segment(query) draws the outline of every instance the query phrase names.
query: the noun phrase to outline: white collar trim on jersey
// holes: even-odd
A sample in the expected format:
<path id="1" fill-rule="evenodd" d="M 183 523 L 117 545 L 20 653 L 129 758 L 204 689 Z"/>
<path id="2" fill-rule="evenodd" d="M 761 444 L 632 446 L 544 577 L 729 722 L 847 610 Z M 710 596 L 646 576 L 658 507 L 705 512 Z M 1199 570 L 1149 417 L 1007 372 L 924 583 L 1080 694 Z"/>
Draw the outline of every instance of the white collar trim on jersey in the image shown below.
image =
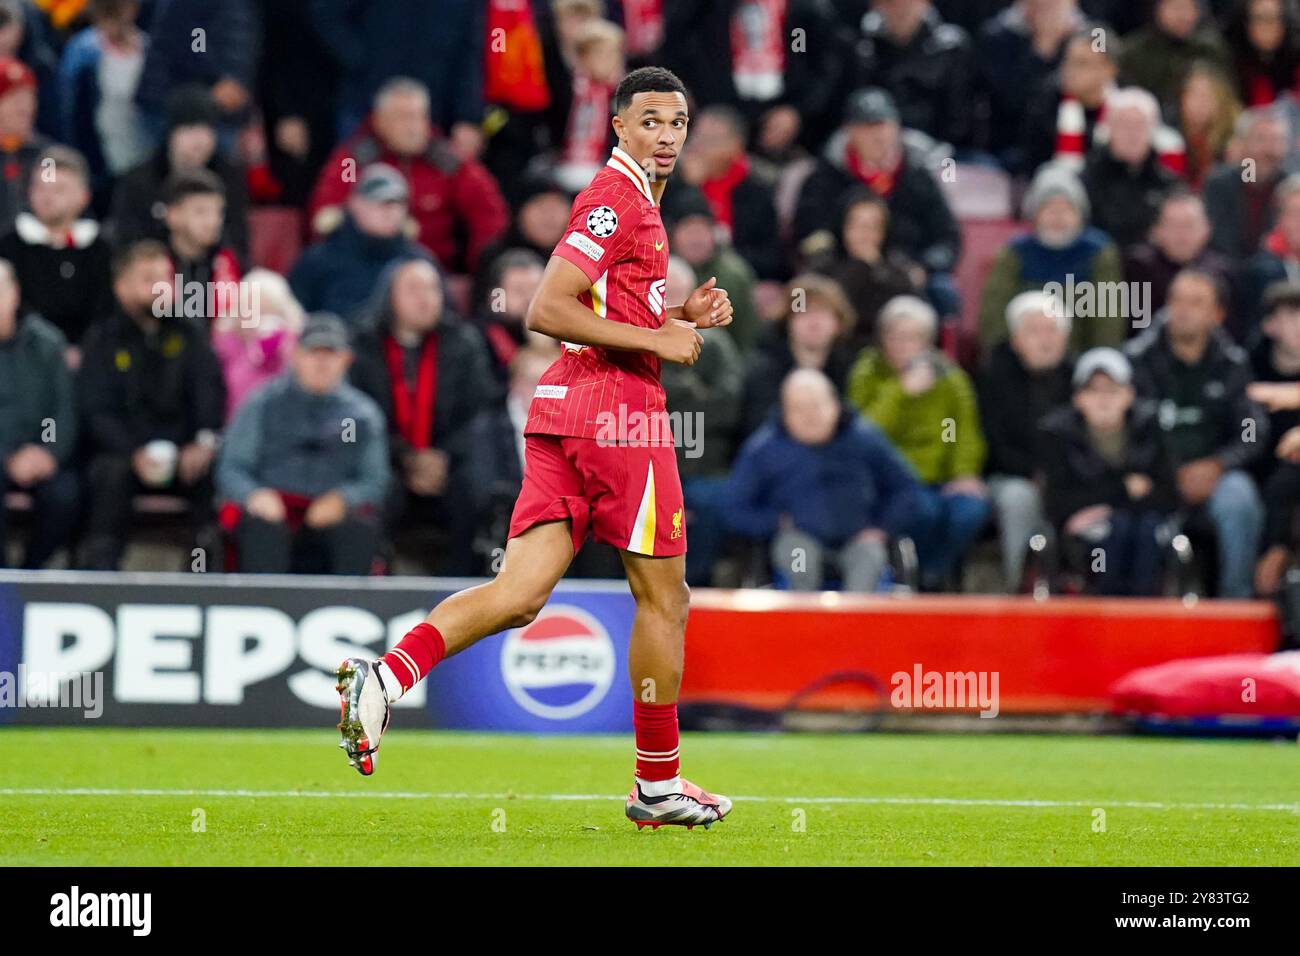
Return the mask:
<path id="1" fill-rule="evenodd" d="M 615 146 L 606 165 L 617 169 L 637 185 L 642 194 L 653 203 L 654 199 L 647 174 L 633 158 L 619 147 Z"/>

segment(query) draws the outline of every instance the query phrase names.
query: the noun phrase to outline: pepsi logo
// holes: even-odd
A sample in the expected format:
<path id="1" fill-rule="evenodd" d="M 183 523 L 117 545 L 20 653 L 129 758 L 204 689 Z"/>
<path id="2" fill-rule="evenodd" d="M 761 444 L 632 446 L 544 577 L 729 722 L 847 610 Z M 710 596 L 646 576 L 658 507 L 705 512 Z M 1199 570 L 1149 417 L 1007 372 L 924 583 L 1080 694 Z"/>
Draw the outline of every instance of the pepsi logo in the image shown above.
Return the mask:
<path id="1" fill-rule="evenodd" d="M 514 700 L 527 712 L 539 717 L 555 720 L 571 719 L 589 712 L 603 700 L 612 684 L 615 671 L 615 649 L 607 630 L 594 616 L 574 605 L 547 606 L 528 627 L 509 631 L 502 644 L 501 667 L 504 682 Z"/>

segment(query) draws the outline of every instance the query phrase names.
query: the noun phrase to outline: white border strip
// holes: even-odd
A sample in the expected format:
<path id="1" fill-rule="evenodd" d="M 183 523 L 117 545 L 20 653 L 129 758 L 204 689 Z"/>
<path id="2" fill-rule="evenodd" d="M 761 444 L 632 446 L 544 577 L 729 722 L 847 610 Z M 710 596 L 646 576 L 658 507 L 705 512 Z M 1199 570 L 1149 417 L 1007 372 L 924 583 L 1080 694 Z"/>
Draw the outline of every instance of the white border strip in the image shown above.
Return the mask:
<path id="1" fill-rule="evenodd" d="M 561 793 L 504 793 L 381 791 L 311 791 L 289 790 L 121 788 L 0 788 L 0 796 L 25 796 L 196 797 L 263 799 L 299 798 L 329 799 L 342 798 L 417 800 L 524 800 L 558 802 L 626 800 L 625 796 L 605 794 Z M 1108 800 L 1063 800 L 933 797 L 801 796 L 750 795 L 733 797 L 736 802 L 822 805 L 996 807 L 1042 809 L 1069 808 L 1112 808 L 1199 811 L 1254 811 L 1300 813 L 1300 803 L 1275 803 L 1271 804 Z"/>

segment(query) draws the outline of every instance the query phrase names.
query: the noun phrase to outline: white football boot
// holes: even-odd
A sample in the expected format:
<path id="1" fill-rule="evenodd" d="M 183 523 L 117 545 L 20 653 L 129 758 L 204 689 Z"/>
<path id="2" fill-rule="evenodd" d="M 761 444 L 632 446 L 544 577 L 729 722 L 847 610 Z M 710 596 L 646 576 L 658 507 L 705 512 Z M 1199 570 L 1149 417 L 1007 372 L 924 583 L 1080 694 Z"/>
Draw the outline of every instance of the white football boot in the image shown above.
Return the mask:
<path id="1" fill-rule="evenodd" d="M 391 716 L 391 709 L 382 679 L 373 663 L 357 658 L 348 658 L 337 669 L 338 682 L 335 687 L 340 696 L 340 720 L 338 727 L 341 734 L 340 748 L 345 750 L 350 764 L 363 775 L 373 775 L 378 750 L 382 736 L 388 728 Z"/>

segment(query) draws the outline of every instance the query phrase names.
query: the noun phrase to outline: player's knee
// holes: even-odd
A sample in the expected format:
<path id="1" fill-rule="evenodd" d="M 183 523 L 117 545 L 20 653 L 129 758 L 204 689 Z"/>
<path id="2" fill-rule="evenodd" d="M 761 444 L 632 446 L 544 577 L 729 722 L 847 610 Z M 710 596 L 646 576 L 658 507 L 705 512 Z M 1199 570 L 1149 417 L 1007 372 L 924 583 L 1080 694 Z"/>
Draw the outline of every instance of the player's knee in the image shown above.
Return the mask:
<path id="1" fill-rule="evenodd" d="M 547 596 L 543 594 L 528 595 L 521 598 L 517 598 L 511 610 L 510 627 L 524 627 L 533 622 L 540 613 L 546 602 Z"/>
<path id="2" fill-rule="evenodd" d="M 653 610 L 666 622 L 684 631 L 689 612 L 690 596 L 689 586 L 683 581 L 680 586 L 665 590 L 662 594 L 656 595 L 652 602 Z"/>

